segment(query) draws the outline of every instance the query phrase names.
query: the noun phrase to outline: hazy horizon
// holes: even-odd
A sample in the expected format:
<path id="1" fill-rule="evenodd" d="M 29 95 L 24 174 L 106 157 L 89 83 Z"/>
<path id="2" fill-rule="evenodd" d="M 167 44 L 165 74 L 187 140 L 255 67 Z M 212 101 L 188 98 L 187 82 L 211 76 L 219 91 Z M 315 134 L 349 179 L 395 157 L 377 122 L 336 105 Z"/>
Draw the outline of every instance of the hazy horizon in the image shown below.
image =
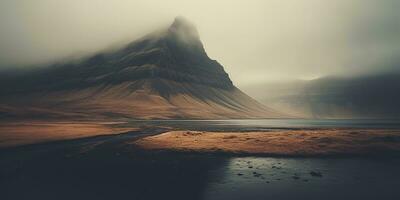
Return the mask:
<path id="1" fill-rule="evenodd" d="M 240 86 L 256 84 L 270 81 L 296 79 L 307 79 L 331 75 L 354 75 L 392 71 L 399 71 L 400 41 L 400 15 L 396 9 L 400 4 L 397 0 L 359 0 L 330 2 L 315 0 L 302 0 L 294 2 L 271 0 L 267 1 L 255 0 L 246 2 L 240 1 L 183 1 L 175 0 L 166 2 L 160 1 L 106 1 L 98 0 L 84 1 L 52 1 L 48 0 L 30 1 L 20 0 L 16 1 L 6 0 L 0 3 L 0 23 L 2 27 L 0 39 L 0 69 L 18 66 L 28 66 L 86 55 L 111 47 L 125 44 L 170 24 L 176 16 L 184 16 L 196 25 L 208 55 L 222 64 L 236 85 Z"/>

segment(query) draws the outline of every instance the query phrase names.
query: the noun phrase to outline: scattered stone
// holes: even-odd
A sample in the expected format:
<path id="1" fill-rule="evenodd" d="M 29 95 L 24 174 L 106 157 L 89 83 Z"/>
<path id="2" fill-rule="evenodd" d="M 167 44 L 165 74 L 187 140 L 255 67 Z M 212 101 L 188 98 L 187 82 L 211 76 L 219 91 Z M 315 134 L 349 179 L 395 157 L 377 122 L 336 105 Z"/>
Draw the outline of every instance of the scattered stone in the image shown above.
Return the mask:
<path id="1" fill-rule="evenodd" d="M 292 176 L 292 178 L 296 180 L 300 179 L 300 177 L 296 175 Z"/>
<path id="2" fill-rule="evenodd" d="M 311 176 L 316 177 L 322 177 L 322 173 L 321 172 L 311 171 L 310 174 Z"/>
<path id="3" fill-rule="evenodd" d="M 275 166 L 270 167 L 273 169 L 281 169 L 283 167 Z"/>
<path id="4" fill-rule="evenodd" d="M 253 176 L 256 177 L 260 177 L 262 174 L 255 172 L 253 172 Z"/>

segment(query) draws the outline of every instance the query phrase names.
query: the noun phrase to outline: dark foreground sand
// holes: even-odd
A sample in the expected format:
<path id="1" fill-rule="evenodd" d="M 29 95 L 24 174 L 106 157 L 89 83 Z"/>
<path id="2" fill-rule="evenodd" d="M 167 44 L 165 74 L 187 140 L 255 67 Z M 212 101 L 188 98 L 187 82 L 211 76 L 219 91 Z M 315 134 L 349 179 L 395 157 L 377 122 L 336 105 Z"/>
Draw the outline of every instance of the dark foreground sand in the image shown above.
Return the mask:
<path id="1" fill-rule="evenodd" d="M 146 137 L 136 141 L 132 142 L 134 145 L 147 150 L 157 150 L 180 151 L 207 153 L 215 153 L 246 154 L 278 156 L 317 156 L 340 155 L 390 155 L 400 153 L 400 130 L 350 129 L 319 129 L 317 130 L 280 130 L 264 132 L 209 132 L 187 131 L 173 131 L 154 136 Z"/>

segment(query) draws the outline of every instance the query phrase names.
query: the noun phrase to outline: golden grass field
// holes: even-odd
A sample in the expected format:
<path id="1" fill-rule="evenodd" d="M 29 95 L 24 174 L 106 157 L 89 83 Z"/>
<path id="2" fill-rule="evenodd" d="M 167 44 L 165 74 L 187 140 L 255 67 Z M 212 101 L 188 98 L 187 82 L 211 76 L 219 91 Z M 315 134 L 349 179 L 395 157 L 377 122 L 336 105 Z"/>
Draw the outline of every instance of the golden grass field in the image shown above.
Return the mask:
<path id="1" fill-rule="evenodd" d="M 364 155 L 377 154 L 385 152 L 400 152 L 400 130 L 346 129 L 320 129 L 316 130 L 277 130 L 265 132 L 210 132 L 188 131 L 173 131 L 153 136 L 143 138 L 132 143 L 141 148 L 149 150 L 166 150 L 179 151 L 202 152 L 225 152 L 225 153 L 278 155 L 291 156 L 314 156 L 337 155 Z"/>

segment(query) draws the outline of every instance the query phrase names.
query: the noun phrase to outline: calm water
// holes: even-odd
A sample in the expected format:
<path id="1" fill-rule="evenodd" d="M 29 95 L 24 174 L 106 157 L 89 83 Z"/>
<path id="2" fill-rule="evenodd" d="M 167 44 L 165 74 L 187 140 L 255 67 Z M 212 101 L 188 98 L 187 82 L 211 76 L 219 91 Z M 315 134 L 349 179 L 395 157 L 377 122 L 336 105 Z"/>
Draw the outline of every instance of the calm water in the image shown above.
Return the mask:
<path id="1" fill-rule="evenodd" d="M 246 157 L 242 158 L 233 158 L 224 166 L 211 172 L 211 176 L 219 174 L 223 174 L 219 181 L 211 182 L 205 190 L 204 199 L 210 200 L 217 200 L 221 199 L 232 200 L 249 199 L 253 200 L 270 199 L 381 199 L 400 199 L 400 192 L 398 189 L 400 183 L 399 160 L 375 160 L 354 158 L 330 159 L 280 158 L 271 158 Z M 316 172 L 321 174 L 321 176 L 311 175 L 311 172 Z"/>
<path id="2" fill-rule="evenodd" d="M 264 119 L 260 120 L 255 120 L 134 120 L 129 122 L 129 125 L 138 126 L 165 126 L 184 129 L 209 130 L 264 130 L 273 129 L 308 128 L 382 128 L 393 129 L 400 128 L 400 120 L 345 120 L 347 119 L 339 120 L 321 120 L 299 119 Z"/>

